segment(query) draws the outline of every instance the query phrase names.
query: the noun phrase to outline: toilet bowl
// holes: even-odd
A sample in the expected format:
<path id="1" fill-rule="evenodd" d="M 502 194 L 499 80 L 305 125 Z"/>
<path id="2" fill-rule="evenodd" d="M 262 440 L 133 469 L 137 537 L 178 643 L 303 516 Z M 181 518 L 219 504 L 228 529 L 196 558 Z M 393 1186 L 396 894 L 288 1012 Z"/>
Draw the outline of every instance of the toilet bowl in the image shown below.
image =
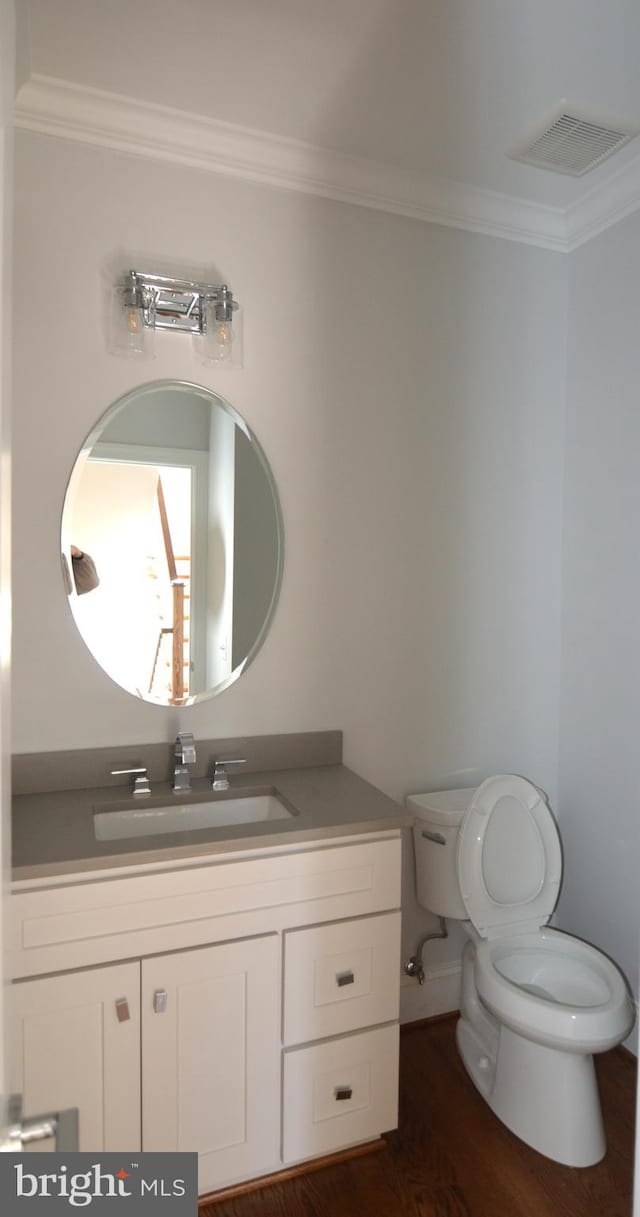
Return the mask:
<path id="1" fill-rule="evenodd" d="M 416 816 L 414 831 L 418 901 L 437 916 L 461 920 L 469 938 L 463 954 L 460 1015 L 456 1034 L 459 1051 L 469 1075 L 493 1111 L 519 1137 L 549 1158 L 573 1166 L 588 1166 L 600 1160 L 607 1151 L 592 1055 L 617 1045 L 633 1028 L 634 1010 L 627 985 L 618 967 L 595 947 L 547 925 L 558 896 L 562 874 L 562 852 L 557 826 L 543 793 L 524 779 L 509 774 L 488 779 L 479 788 L 409 796 L 406 802 Z"/>
<path id="2" fill-rule="evenodd" d="M 502 1023 L 516 1032 L 565 1051 L 596 1053 L 609 1050 L 629 1033 L 629 994 L 623 978 L 615 964 L 593 947 L 561 931 L 546 928 L 530 933 L 481 942 L 476 948 L 475 980 L 479 996 L 492 1014 Z"/>

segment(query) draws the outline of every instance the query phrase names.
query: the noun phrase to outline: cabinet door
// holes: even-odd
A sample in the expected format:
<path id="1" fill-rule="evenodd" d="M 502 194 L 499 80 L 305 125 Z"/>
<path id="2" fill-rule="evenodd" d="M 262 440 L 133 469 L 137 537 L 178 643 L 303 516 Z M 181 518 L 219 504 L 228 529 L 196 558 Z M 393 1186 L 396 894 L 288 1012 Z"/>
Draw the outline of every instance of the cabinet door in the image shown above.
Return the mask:
<path id="1" fill-rule="evenodd" d="M 278 935 L 272 935 L 152 958 L 142 962 L 143 1149 L 155 1151 L 199 1151 L 199 1192 L 211 1191 L 233 1180 L 258 1175 L 279 1166 L 280 1113 L 279 1026 L 280 960 Z"/>
<path id="2" fill-rule="evenodd" d="M 11 1075 L 12 1090 L 22 1094 L 25 1117 L 72 1107 L 79 1108 L 79 1150 L 91 1152 L 140 1150 L 140 964 L 129 963 L 13 984 L 10 1000 L 12 1030 Z M 35 1150 L 53 1149 L 53 1141 L 35 1143 Z"/>

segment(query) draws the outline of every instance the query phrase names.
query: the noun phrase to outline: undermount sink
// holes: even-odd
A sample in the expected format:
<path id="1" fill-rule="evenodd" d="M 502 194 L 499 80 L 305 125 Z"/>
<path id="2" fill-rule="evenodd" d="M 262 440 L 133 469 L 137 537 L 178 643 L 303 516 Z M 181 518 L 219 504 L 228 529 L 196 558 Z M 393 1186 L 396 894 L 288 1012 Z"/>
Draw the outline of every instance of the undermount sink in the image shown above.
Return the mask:
<path id="1" fill-rule="evenodd" d="M 177 801 L 169 805 L 153 806 L 139 806 L 96 812 L 94 818 L 95 838 L 100 841 L 118 840 L 158 834 L 180 833 L 232 825 L 283 820 L 288 820 L 294 815 L 274 793 L 194 802 Z"/>

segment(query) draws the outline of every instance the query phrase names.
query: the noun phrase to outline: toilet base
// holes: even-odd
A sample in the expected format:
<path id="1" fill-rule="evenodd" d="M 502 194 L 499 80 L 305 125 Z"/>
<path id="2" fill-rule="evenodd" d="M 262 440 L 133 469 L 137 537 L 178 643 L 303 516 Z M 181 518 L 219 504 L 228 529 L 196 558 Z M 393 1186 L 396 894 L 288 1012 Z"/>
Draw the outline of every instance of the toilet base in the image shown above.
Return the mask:
<path id="1" fill-rule="evenodd" d="M 472 939 L 465 946 L 462 959 L 461 1014 L 456 1030 L 458 1050 L 469 1076 L 486 1102 L 505 1125 L 527 1144 L 551 1159 L 575 1167 L 590 1166 L 601 1160 L 607 1149 L 592 1055 L 559 1050 L 534 1042 L 502 1025 L 480 1000 L 474 978 L 475 944 Z"/>
<path id="2" fill-rule="evenodd" d="M 488 1046 L 465 1019 L 461 1018 L 457 1027 L 457 1042 L 461 1057 L 472 1080 L 493 1111 L 509 1129 L 527 1144 L 549 1158 L 569 1166 L 582 1167 L 593 1165 L 602 1159 L 607 1150 L 594 1065 L 592 1056 L 553 1049 L 524 1038 L 505 1027 L 500 1026 L 497 1052 L 493 1060 L 486 1050 Z"/>

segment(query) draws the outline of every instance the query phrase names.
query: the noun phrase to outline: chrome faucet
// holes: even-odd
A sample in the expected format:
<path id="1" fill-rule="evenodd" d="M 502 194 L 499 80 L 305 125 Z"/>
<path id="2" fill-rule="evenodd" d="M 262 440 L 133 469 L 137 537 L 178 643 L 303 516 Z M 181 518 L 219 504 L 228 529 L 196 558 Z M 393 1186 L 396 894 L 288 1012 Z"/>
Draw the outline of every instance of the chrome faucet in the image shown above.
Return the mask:
<path id="1" fill-rule="evenodd" d="M 196 762 L 196 750 L 194 736 L 190 733 L 180 732 L 175 740 L 174 753 L 173 793 L 181 793 L 191 791 L 191 778 L 188 765 Z"/>

